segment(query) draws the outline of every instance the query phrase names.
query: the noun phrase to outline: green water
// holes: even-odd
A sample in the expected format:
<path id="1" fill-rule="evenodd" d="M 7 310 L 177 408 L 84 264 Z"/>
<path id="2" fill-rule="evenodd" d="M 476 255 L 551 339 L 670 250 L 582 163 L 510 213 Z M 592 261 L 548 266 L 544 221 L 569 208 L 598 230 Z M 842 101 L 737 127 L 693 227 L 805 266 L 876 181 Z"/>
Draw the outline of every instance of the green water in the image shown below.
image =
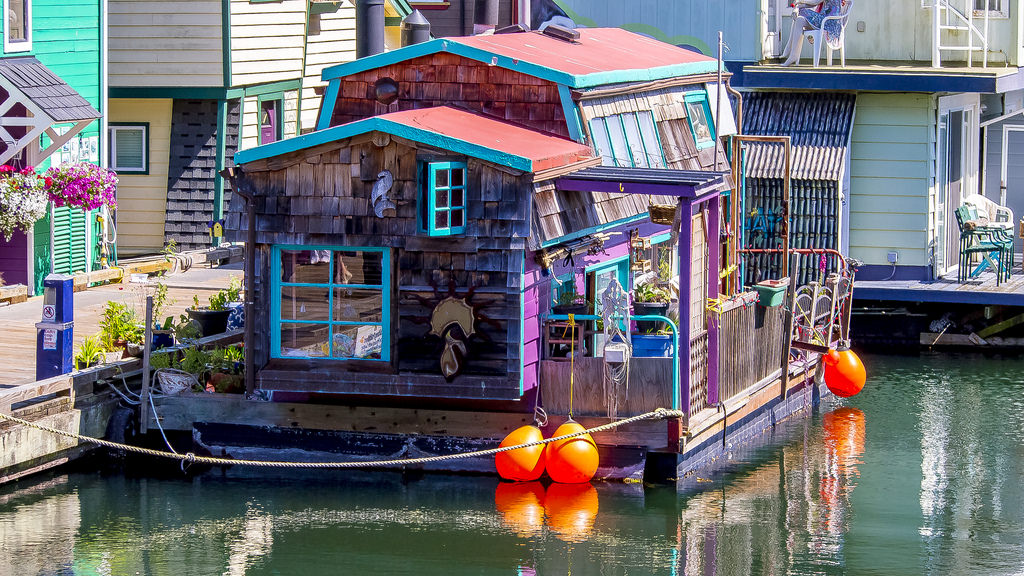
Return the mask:
<path id="1" fill-rule="evenodd" d="M 865 357 L 871 379 L 862 395 L 777 431 L 774 446 L 735 454 L 731 471 L 700 477 L 701 492 L 678 494 L 672 488 L 600 484 L 591 487 L 501 485 L 493 478 L 430 475 L 413 479 L 396 473 L 207 474 L 194 478 L 157 479 L 98 472 L 55 474 L 0 489 L 0 575 L 73 574 L 79 575 L 462 574 L 601 574 L 1022 574 L 1024 567 L 1024 360 L 973 356 Z"/>

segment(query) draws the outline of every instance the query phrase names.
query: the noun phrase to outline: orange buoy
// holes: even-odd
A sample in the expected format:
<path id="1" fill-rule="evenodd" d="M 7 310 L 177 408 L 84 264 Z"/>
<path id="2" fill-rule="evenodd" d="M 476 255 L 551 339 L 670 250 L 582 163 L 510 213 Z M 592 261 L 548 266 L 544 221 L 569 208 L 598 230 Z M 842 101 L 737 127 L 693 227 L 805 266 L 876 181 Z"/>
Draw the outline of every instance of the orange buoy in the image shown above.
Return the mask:
<path id="1" fill-rule="evenodd" d="M 505 480 L 522 481 L 538 480 L 545 470 L 545 445 L 537 445 L 530 447 L 517 449 L 495 454 L 495 466 L 500 477 Z M 499 446 L 503 447 L 512 446 L 543 440 L 543 435 L 539 427 L 528 425 L 515 429 L 505 437 Z"/>
<path id="2" fill-rule="evenodd" d="M 598 511 L 598 495 L 596 489 L 589 483 L 581 484 L 553 484 L 549 486 L 544 501 L 544 506 L 548 519 L 548 526 L 552 532 L 561 539 L 569 542 L 583 542 L 588 540 L 593 530 L 595 521 Z"/>
<path id="3" fill-rule="evenodd" d="M 548 474 L 554 482 L 563 483 L 581 483 L 588 482 L 597 471 L 599 460 L 596 444 L 589 433 L 575 437 L 549 443 L 546 449 L 546 464 Z M 585 430 L 583 426 L 573 421 L 569 421 L 561 425 L 554 433 L 555 437 L 578 432 Z"/>
<path id="4" fill-rule="evenodd" d="M 539 482 L 500 482 L 495 492 L 495 502 L 496 508 L 501 515 L 502 522 L 517 534 L 526 537 L 531 537 L 539 534 L 544 524 L 544 509 L 545 491 L 544 486 Z"/>
<path id="5" fill-rule="evenodd" d="M 865 368 L 857 355 L 852 350 L 847 349 L 843 350 L 830 350 L 824 357 L 825 366 L 824 373 L 825 382 L 829 390 L 834 394 L 841 397 L 847 397 L 854 396 L 862 390 L 866 380 Z"/>

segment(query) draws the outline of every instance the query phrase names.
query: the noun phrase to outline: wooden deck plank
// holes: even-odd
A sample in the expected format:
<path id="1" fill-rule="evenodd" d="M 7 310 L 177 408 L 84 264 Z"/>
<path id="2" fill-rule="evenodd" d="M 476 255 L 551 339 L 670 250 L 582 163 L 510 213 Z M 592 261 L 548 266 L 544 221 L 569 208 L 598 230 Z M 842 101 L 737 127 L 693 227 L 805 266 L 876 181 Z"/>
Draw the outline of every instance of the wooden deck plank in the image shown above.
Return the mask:
<path id="1" fill-rule="evenodd" d="M 1024 306 L 1024 273 L 1018 265 L 1008 281 L 996 285 L 994 273 L 984 272 L 977 278 L 962 283 L 955 280 L 946 278 L 930 281 L 855 281 L 854 298 L 860 300 L 874 300 L 900 302 L 926 302 L 992 305 Z"/>

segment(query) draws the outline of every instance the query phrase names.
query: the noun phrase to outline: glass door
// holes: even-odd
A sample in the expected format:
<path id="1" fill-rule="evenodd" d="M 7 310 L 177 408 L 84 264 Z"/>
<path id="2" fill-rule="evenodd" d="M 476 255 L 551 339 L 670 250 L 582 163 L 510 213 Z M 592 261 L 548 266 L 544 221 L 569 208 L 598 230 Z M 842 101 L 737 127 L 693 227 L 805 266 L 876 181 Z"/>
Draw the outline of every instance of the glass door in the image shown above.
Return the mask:
<path id="1" fill-rule="evenodd" d="M 608 262 L 586 267 L 587 285 L 587 300 L 593 303 L 593 314 L 602 314 L 601 296 L 610 284 L 613 278 L 617 280 L 626 292 L 629 292 L 628 278 L 629 274 L 629 259 L 628 255 Z M 604 349 L 604 333 L 595 334 L 592 346 L 594 356 L 602 356 Z M 620 324 L 621 329 L 626 330 L 625 324 Z"/>

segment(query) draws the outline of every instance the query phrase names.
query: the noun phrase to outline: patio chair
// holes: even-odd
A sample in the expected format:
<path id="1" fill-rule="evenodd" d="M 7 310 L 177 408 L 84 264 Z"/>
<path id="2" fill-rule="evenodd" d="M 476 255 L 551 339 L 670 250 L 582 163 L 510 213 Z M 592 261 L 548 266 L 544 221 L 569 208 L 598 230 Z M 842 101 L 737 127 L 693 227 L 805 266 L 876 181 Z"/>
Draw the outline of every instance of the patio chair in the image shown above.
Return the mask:
<path id="1" fill-rule="evenodd" d="M 1008 234 L 1012 236 L 1014 227 L 1014 215 L 1010 208 L 1002 206 L 995 202 L 980 194 L 970 194 L 963 199 L 963 204 L 973 206 L 976 210 L 979 216 L 988 218 L 988 226 L 1001 228 L 1005 230 Z"/>
<path id="2" fill-rule="evenodd" d="M 976 278 L 984 270 L 990 268 L 995 272 L 997 285 L 1009 278 L 1013 263 L 1013 238 L 1000 227 L 990 227 L 986 219 L 979 219 L 977 211 L 972 205 L 965 204 L 956 209 L 955 214 L 960 233 L 958 272 L 958 282 L 964 282 L 969 278 Z M 976 255 L 981 257 L 981 261 L 971 271 L 972 261 Z"/>
<path id="3" fill-rule="evenodd" d="M 841 66 L 845 69 L 845 29 L 849 20 L 851 9 L 852 11 L 853 0 L 845 0 L 840 14 L 835 16 L 829 16 L 822 19 L 822 23 L 820 28 L 803 31 L 803 37 L 810 37 L 814 49 L 813 67 L 817 68 L 819 64 L 821 51 L 825 42 L 825 38 L 824 29 L 827 22 L 839 20 L 840 24 L 840 33 L 838 41 L 838 50 L 840 54 L 841 62 Z M 830 46 L 824 46 L 827 50 L 827 65 L 832 67 L 832 58 L 833 48 Z"/>

